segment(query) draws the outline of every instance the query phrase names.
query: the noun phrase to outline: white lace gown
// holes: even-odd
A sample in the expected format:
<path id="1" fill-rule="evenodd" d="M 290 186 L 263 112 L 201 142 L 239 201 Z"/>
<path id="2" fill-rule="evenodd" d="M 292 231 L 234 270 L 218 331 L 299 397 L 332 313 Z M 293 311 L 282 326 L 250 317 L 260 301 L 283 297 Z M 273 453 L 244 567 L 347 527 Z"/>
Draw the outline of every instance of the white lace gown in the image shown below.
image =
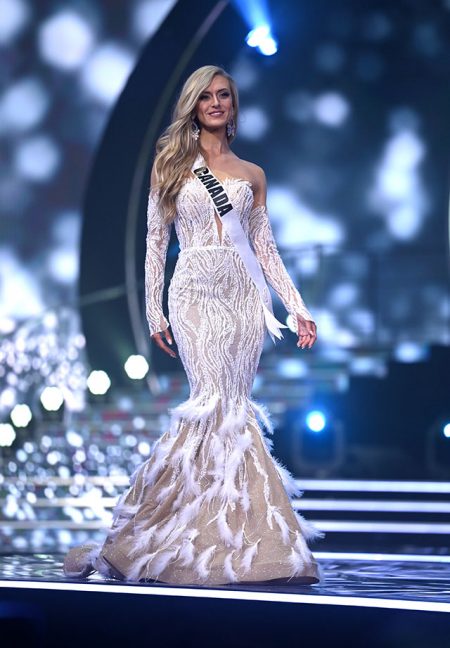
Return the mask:
<path id="1" fill-rule="evenodd" d="M 85 545 L 71 550 L 65 559 L 66 575 L 87 575 L 92 569 L 133 582 L 145 579 L 181 584 L 251 582 L 290 578 L 311 583 L 320 581 L 319 568 L 306 542 L 323 535 L 293 509 L 290 498 L 299 495 L 294 480 L 270 453 L 271 440 L 262 431 L 273 432 L 267 408 L 251 399 L 251 390 L 267 331 L 260 296 L 224 228 L 220 234 L 212 202 L 202 184 L 194 177 L 186 179 L 177 198 L 177 214 L 174 223 L 181 249 L 169 287 L 168 300 L 170 325 L 190 386 L 190 398 L 170 411 L 170 424 L 153 447 L 152 454 L 131 477 L 131 485 L 115 508 L 113 525 L 102 547 Z M 266 277 L 290 313 L 314 321 L 279 256 L 265 205 L 255 205 L 251 182 L 236 177 L 222 180 Z M 146 286 L 146 313 L 151 335 L 168 327 L 169 323 L 162 311 L 164 271 L 171 227 L 163 224 L 155 191 L 150 191 L 148 203 L 148 228 L 145 270 Z"/>

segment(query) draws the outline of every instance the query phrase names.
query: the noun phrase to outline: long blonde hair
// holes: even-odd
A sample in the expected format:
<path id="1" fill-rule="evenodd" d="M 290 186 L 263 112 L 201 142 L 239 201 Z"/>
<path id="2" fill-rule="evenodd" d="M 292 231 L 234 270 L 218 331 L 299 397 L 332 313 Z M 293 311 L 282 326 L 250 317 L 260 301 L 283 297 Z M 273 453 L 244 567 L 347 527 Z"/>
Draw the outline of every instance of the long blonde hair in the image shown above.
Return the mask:
<path id="1" fill-rule="evenodd" d="M 184 83 L 173 111 L 172 121 L 159 137 L 156 143 L 156 153 L 154 161 L 154 169 L 156 173 L 157 183 L 155 189 L 159 189 L 159 207 L 162 211 L 164 223 L 170 224 L 176 216 L 176 197 L 198 153 L 205 155 L 199 142 L 191 134 L 196 105 L 199 98 L 212 81 L 216 75 L 224 76 L 229 82 L 233 106 L 233 118 L 236 126 L 234 135 L 227 136 L 229 144 L 235 138 L 237 127 L 239 106 L 237 88 L 233 78 L 221 67 L 213 65 L 207 65 L 199 68 L 192 73 Z M 198 127 L 200 125 L 195 117 Z"/>

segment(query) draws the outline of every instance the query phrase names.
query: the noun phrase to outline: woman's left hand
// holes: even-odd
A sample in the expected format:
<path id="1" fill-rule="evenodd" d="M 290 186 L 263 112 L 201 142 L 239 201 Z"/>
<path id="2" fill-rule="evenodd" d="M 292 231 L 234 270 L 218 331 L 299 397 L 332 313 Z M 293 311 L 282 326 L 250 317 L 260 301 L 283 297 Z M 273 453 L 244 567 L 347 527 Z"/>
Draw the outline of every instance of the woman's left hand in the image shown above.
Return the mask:
<path id="1" fill-rule="evenodd" d="M 298 338 L 297 346 L 303 348 L 311 348 L 315 342 L 317 338 L 317 329 L 316 325 L 313 321 L 307 320 L 298 314 L 297 315 Z"/>

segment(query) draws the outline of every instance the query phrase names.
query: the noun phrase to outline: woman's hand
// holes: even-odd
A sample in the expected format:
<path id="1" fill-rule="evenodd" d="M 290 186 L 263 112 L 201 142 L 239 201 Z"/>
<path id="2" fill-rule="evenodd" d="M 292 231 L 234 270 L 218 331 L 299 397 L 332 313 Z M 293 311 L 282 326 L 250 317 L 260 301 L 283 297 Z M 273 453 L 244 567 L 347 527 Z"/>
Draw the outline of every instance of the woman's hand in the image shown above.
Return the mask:
<path id="1" fill-rule="evenodd" d="M 174 358 L 177 357 L 175 352 L 164 343 L 162 336 L 163 335 L 169 344 L 172 344 L 173 342 L 172 336 L 169 331 L 169 328 L 168 328 L 161 332 L 154 333 L 151 337 L 160 348 Z"/>
<path id="2" fill-rule="evenodd" d="M 298 338 L 299 337 L 297 344 L 298 347 L 305 348 L 311 348 L 315 342 L 317 338 L 317 328 L 315 323 L 309 320 L 306 320 L 301 316 L 297 313 Z"/>

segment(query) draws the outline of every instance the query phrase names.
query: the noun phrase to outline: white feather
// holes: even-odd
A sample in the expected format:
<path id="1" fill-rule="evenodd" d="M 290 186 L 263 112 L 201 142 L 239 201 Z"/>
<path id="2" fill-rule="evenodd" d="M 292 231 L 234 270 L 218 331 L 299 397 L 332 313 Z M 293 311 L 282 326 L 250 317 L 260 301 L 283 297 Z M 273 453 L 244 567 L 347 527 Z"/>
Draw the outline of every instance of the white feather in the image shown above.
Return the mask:
<path id="1" fill-rule="evenodd" d="M 237 412 L 234 412 L 232 402 L 230 408 L 225 415 L 222 422 L 218 427 L 217 432 L 220 436 L 225 437 L 234 434 L 244 427 L 246 423 L 248 415 L 248 407 L 245 402 L 238 407 Z"/>
<path id="2" fill-rule="evenodd" d="M 150 551 L 152 540 L 155 534 L 158 525 L 156 524 L 150 527 L 146 530 L 141 530 L 135 529 L 135 533 L 130 550 L 130 555 L 136 555 L 137 553 L 144 552 L 148 553 Z"/>
<path id="3" fill-rule="evenodd" d="M 217 517 L 217 524 L 219 532 L 221 538 L 228 546 L 232 544 L 234 539 L 233 533 L 227 522 L 226 515 L 226 508 L 220 510 Z"/>
<path id="4" fill-rule="evenodd" d="M 296 535 L 295 547 L 305 563 L 312 563 L 312 555 L 302 535 L 297 532 Z"/>
<path id="5" fill-rule="evenodd" d="M 127 571 L 126 576 L 126 580 L 132 582 L 136 582 L 140 579 L 149 577 L 144 569 L 159 551 L 152 552 L 154 553 L 145 554 L 139 558 L 135 559 L 132 564 Z M 144 570 L 144 575 L 141 576 L 141 572 Z"/>
<path id="6" fill-rule="evenodd" d="M 274 430 L 273 425 L 271 421 L 270 414 L 268 410 L 265 405 L 256 401 L 252 400 L 251 399 L 250 404 L 253 409 L 262 421 L 264 426 L 269 434 L 273 434 Z"/>
<path id="7" fill-rule="evenodd" d="M 252 563 L 258 551 L 258 545 L 260 540 L 259 538 L 256 542 L 247 549 L 245 551 L 241 560 L 241 567 L 246 574 L 250 569 Z"/>
<path id="8" fill-rule="evenodd" d="M 292 571 L 291 576 L 296 576 L 301 574 L 304 568 L 304 563 L 300 555 L 292 547 L 291 552 L 289 559 L 289 561 Z"/>
<path id="9" fill-rule="evenodd" d="M 241 502 L 244 512 L 248 511 L 250 507 L 250 502 L 248 490 L 248 483 L 249 482 L 245 481 L 242 488 L 241 497 Z"/>
<path id="10" fill-rule="evenodd" d="M 190 566 L 193 562 L 195 557 L 194 546 L 190 538 L 186 538 L 183 542 L 179 555 L 179 558 L 181 566 Z"/>
<path id="11" fill-rule="evenodd" d="M 165 540 L 178 524 L 178 516 L 174 515 L 162 526 L 155 532 L 155 543 L 160 544 Z"/>
<path id="12" fill-rule="evenodd" d="M 275 507 L 272 505 L 268 504 L 267 507 L 266 517 L 266 521 L 268 525 L 271 530 L 273 529 L 272 519 L 274 514 Z"/>
<path id="13" fill-rule="evenodd" d="M 201 505 L 204 498 L 204 493 L 194 500 L 188 503 L 180 510 L 179 515 L 179 524 L 186 525 L 197 515 Z"/>
<path id="14" fill-rule="evenodd" d="M 160 575 L 167 567 L 171 560 L 175 557 L 179 550 L 178 548 L 176 549 L 162 552 L 154 558 L 148 568 L 147 572 L 150 578 L 157 579 Z"/>
<path id="15" fill-rule="evenodd" d="M 216 549 L 216 545 L 213 545 L 202 552 L 199 556 L 196 563 L 196 570 L 200 578 L 204 579 L 208 578 L 210 571 L 208 564 L 212 558 L 214 553 Z"/>
<path id="16" fill-rule="evenodd" d="M 234 551 L 232 551 L 225 557 L 224 564 L 224 573 L 227 578 L 228 578 L 229 582 L 234 582 L 237 580 L 237 576 L 233 568 L 232 563 L 232 558 Z"/>
<path id="17" fill-rule="evenodd" d="M 300 489 L 296 483 L 294 478 L 288 470 L 283 466 L 279 460 L 273 457 L 274 462 L 284 487 L 289 497 L 301 497 L 303 493 Z"/>
<path id="18" fill-rule="evenodd" d="M 171 416 L 172 424 L 174 424 L 182 418 L 191 421 L 197 421 L 206 420 L 215 409 L 220 397 L 218 393 L 213 393 L 203 404 L 204 396 L 202 395 L 188 400 L 169 410 Z"/>
<path id="19" fill-rule="evenodd" d="M 290 532 L 289 527 L 286 521 L 282 515 L 276 508 L 273 512 L 274 518 L 278 525 L 281 531 L 282 539 L 285 544 L 289 544 L 290 540 Z"/>
<path id="20" fill-rule="evenodd" d="M 204 494 L 205 494 L 205 502 L 209 504 L 218 494 L 221 488 L 221 483 L 219 480 L 215 480 L 213 484 L 208 488 L 206 490 Z"/>
<path id="21" fill-rule="evenodd" d="M 299 512 L 294 511 L 296 518 L 301 530 L 302 534 L 307 541 L 313 541 L 318 539 L 322 539 L 325 535 L 325 533 L 317 528 L 310 522 L 305 520 Z"/>
<path id="22" fill-rule="evenodd" d="M 245 523 L 244 524 L 240 530 L 235 533 L 234 537 L 233 542 L 234 548 L 238 550 L 242 548 L 243 540 L 244 529 Z"/>
<path id="23" fill-rule="evenodd" d="M 169 484 L 165 487 L 162 487 L 159 491 L 156 497 L 156 502 L 160 502 L 164 501 L 173 490 L 173 484 Z"/>

